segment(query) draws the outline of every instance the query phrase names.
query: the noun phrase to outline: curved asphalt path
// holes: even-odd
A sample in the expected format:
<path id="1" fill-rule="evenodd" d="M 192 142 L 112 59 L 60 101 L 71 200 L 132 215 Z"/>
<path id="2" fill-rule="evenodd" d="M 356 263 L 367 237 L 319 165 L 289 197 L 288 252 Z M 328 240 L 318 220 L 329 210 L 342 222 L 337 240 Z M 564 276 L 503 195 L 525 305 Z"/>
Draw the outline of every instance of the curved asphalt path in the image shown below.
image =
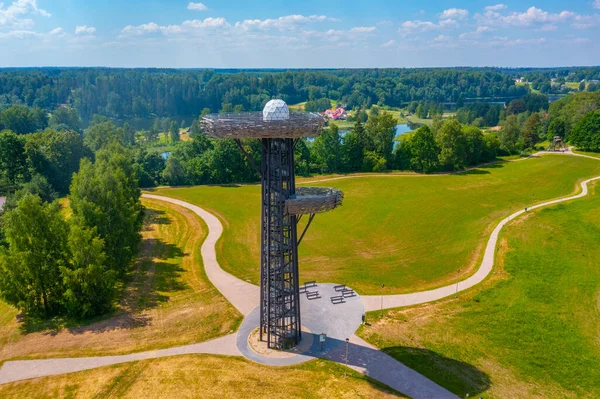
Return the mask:
<path id="1" fill-rule="evenodd" d="M 6 362 L 0 370 L 0 383 L 72 372 L 137 360 L 191 353 L 203 353 L 239 356 L 240 353 L 236 347 L 236 333 L 217 339 L 197 344 L 155 351 L 150 351 L 119 356 L 12 361 Z M 395 389 L 416 399 L 439 398 L 456 398 L 456 396 L 375 348 L 354 335 L 350 338 L 351 356 L 348 366 Z M 169 202 L 191 210 L 203 219 L 208 227 L 209 233 L 201 248 L 204 267 L 208 277 L 218 290 L 245 316 L 249 315 L 259 302 L 259 287 L 241 280 L 223 270 L 217 262 L 215 246 L 224 229 L 218 218 L 199 207 L 173 198 L 143 193 L 144 198 Z M 485 279 L 493 269 L 496 243 L 500 232 L 505 225 L 525 212 L 521 210 L 507 217 L 498 224 L 489 238 L 481 265 L 474 275 L 458 283 L 432 290 L 408 294 L 383 296 L 383 308 L 391 308 L 420 304 L 444 298 L 472 287 Z M 584 197 L 588 194 L 588 183 L 596 180 L 600 180 L 599 176 L 580 182 L 581 190 L 579 194 L 538 204 L 528 208 L 530 210 Z M 381 309 L 381 296 L 362 296 L 366 311 Z M 342 348 L 325 354 L 321 357 L 344 364 L 346 360 Z M 564 154 L 600 160 L 594 157 L 569 152 Z"/>

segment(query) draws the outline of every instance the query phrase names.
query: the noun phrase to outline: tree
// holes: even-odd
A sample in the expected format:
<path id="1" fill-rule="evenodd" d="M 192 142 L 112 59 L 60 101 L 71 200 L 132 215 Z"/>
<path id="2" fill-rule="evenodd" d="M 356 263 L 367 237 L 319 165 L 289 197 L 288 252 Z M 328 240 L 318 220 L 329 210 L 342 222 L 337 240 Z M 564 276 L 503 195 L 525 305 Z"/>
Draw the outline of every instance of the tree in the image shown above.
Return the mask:
<path id="1" fill-rule="evenodd" d="M 96 154 L 96 161 L 93 165 L 88 159 L 83 159 L 78 173 L 74 175 L 69 197 L 74 221 L 79 227 L 91 229 L 96 228 L 98 235 L 104 242 L 108 268 L 116 271 L 120 276 L 124 273 L 136 253 L 141 238 L 139 232 L 142 226 L 143 214 L 143 208 L 140 202 L 140 191 L 138 183 L 138 172 L 130 154 L 124 147 L 116 142 Z"/>
<path id="2" fill-rule="evenodd" d="M 52 128 L 56 130 L 63 130 L 65 129 L 80 132 L 81 128 L 81 120 L 78 113 L 76 109 L 73 108 L 59 107 L 52 114 L 49 125 Z"/>
<path id="3" fill-rule="evenodd" d="M 165 168 L 162 173 L 162 177 L 164 181 L 167 185 L 176 186 L 186 184 L 186 172 L 180 160 L 174 155 L 172 155 L 167 159 Z"/>
<path id="4" fill-rule="evenodd" d="M 592 151 L 600 150 L 600 110 L 598 110 L 587 113 L 572 130 L 569 136 L 569 142 L 581 149 L 586 150 L 594 150 Z"/>
<path id="5" fill-rule="evenodd" d="M 77 172 L 79 168 L 79 163 L 82 158 L 90 155 L 88 150 L 85 147 L 82 138 L 78 133 L 71 131 L 55 131 L 49 129 L 43 132 L 29 135 L 25 147 L 25 153 L 29 167 L 33 173 L 37 173 L 45 177 L 47 180 L 58 193 L 63 194 L 68 193 L 73 173 Z"/>
<path id="6" fill-rule="evenodd" d="M 29 173 L 27 169 L 27 164 L 25 152 L 25 141 L 11 131 L 2 131 L 0 134 L 0 193 L 5 193 L 13 190 L 22 182 L 27 181 Z"/>
<path id="7" fill-rule="evenodd" d="M 511 154 L 517 152 L 521 147 L 520 143 L 521 135 L 521 131 L 519 123 L 516 115 L 509 115 L 505 120 L 498 134 L 499 139 L 501 144 L 501 148 Z"/>
<path id="8" fill-rule="evenodd" d="M 389 113 L 384 112 L 377 116 L 371 116 L 365 125 L 365 129 L 368 142 L 365 148 L 366 150 L 374 152 L 384 159 L 387 165 L 391 167 L 392 161 L 393 144 L 396 133 L 397 120 Z"/>
<path id="9" fill-rule="evenodd" d="M 463 126 L 462 131 L 466 141 L 466 161 L 468 165 L 476 165 L 481 162 L 485 144 L 484 141 L 484 136 L 480 129 L 479 129 L 474 126 L 467 126 Z"/>
<path id="10" fill-rule="evenodd" d="M 523 141 L 526 148 L 534 148 L 535 144 L 539 141 L 541 133 L 542 123 L 542 119 L 539 113 L 535 112 L 530 115 L 526 121 L 523 127 L 522 133 L 523 137 Z"/>
<path id="11" fill-rule="evenodd" d="M 454 119 L 444 121 L 436 135 L 436 143 L 440 150 L 439 156 L 440 166 L 446 170 L 455 170 L 462 169 L 466 162 L 466 151 L 467 143 L 464 135 L 463 135 L 460 123 Z"/>
<path id="12" fill-rule="evenodd" d="M 362 170 L 366 142 L 367 140 L 365 131 L 361 121 L 357 119 L 352 130 L 345 135 L 342 139 L 343 162 L 348 172 L 356 172 Z"/>
<path id="13" fill-rule="evenodd" d="M 439 155 L 439 149 L 437 145 L 432 130 L 427 126 L 425 125 L 416 130 L 410 142 L 410 152 L 411 156 L 410 160 L 410 164 L 413 170 L 425 173 L 429 173 L 435 171 L 439 166 L 438 153 Z"/>
<path id="14" fill-rule="evenodd" d="M 117 273 L 113 270 L 109 270 L 105 267 L 106 257 L 103 240 L 98 237 L 94 229 L 88 229 L 75 225 L 71 225 L 68 241 L 70 261 L 67 265 L 60 267 L 64 289 L 63 296 L 65 309 L 68 315 L 80 319 L 87 318 L 105 313 L 111 309 L 114 296 Z"/>
<path id="15" fill-rule="evenodd" d="M 513 115 L 525 112 L 527 109 L 525 102 L 521 99 L 517 99 L 519 100 L 513 100 L 509 103 L 507 108 L 507 112 L 509 115 Z"/>
<path id="16" fill-rule="evenodd" d="M 586 87 L 586 85 L 585 81 L 582 80 L 579 85 L 579 91 L 581 92 L 585 91 Z"/>
<path id="17" fill-rule="evenodd" d="M 172 142 L 178 142 L 180 139 L 179 132 L 179 128 L 176 122 L 177 121 L 172 121 L 170 127 L 169 132 L 170 138 Z"/>
<path id="18" fill-rule="evenodd" d="M 17 207 L 19 201 L 27 195 L 35 195 L 39 197 L 43 203 L 50 203 L 57 199 L 58 195 L 57 193 L 44 176 L 38 174 L 34 174 L 31 179 L 31 180 L 23 184 L 20 189 L 9 195 L 4 206 L 5 210 L 13 209 Z"/>
<path id="19" fill-rule="evenodd" d="M 331 123 L 328 128 L 323 130 L 321 134 L 314 141 L 312 145 L 312 156 L 320 173 L 332 173 L 340 171 L 341 151 L 341 140 L 337 124 Z"/>
<path id="20" fill-rule="evenodd" d="M 552 141 L 555 136 L 558 136 L 565 139 L 566 133 L 566 123 L 562 117 L 557 117 L 552 119 L 548 127 L 547 138 L 548 141 Z"/>
<path id="21" fill-rule="evenodd" d="M 199 123 L 197 119 L 194 119 L 194 120 L 191 125 L 190 130 L 190 137 L 192 138 L 196 138 L 200 133 L 201 135 L 201 129 Z"/>
<path id="22" fill-rule="evenodd" d="M 47 317 L 56 314 L 59 310 L 63 293 L 63 287 L 60 274 L 60 268 L 67 264 L 66 244 L 68 228 L 60 213 L 60 206 L 56 201 L 50 204 L 42 202 L 38 196 L 32 195 L 27 195 L 18 202 L 16 209 L 7 211 L 4 217 L 4 230 L 8 244 L 8 249 L 0 249 L 0 293 L 5 301 L 9 303 L 28 314 Z"/>
<path id="23" fill-rule="evenodd" d="M 101 123 L 95 124 L 88 128 L 85 132 L 84 138 L 84 142 L 91 150 L 95 152 L 106 146 L 111 143 L 119 140 L 116 127 L 111 121 L 107 121 Z"/>
<path id="24" fill-rule="evenodd" d="M 46 128 L 48 124 L 48 119 L 46 113 L 38 107 L 31 109 L 24 105 L 14 105 L 0 113 L 0 130 L 10 130 L 17 134 L 26 134 L 35 132 Z"/>
<path id="25" fill-rule="evenodd" d="M 483 150 L 481 156 L 481 161 L 486 162 L 493 161 L 496 157 L 501 144 L 499 138 L 494 134 L 485 134 L 483 138 L 484 143 Z"/>

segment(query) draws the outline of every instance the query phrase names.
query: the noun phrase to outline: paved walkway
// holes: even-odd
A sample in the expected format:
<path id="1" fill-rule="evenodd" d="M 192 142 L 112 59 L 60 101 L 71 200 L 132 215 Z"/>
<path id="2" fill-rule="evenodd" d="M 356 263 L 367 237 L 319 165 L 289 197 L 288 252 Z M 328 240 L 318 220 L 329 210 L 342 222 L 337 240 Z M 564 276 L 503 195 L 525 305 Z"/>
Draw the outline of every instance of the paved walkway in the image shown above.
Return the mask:
<path id="1" fill-rule="evenodd" d="M 153 199 L 171 203 L 189 209 L 203 219 L 208 228 L 208 235 L 201 247 L 201 253 L 205 271 L 209 279 L 216 288 L 222 293 L 225 298 L 246 317 L 259 303 L 260 293 L 259 287 L 244 281 L 224 271 L 220 266 L 217 260 L 215 247 L 217 242 L 222 235 L 223 229 L 221 222 L 214 215 L 195 205 L 183 201 L 168 197 L 149 194 L 142 194 L 143 198 Z"/>
<path id="2" fill-rule="evenodd" d="M 201 343 L 159 350 L 142 352 L 125 355 L 93 357 L 47 359 L 15 361 L 6 361 L 0 370 L 0 384 L 27 379 L 76 372 L 115 364 L 148 359 L 187 354 L 210 354 L 236 356 L 241 355 L 235 346 L 236 333 L 230 335 Z"/>

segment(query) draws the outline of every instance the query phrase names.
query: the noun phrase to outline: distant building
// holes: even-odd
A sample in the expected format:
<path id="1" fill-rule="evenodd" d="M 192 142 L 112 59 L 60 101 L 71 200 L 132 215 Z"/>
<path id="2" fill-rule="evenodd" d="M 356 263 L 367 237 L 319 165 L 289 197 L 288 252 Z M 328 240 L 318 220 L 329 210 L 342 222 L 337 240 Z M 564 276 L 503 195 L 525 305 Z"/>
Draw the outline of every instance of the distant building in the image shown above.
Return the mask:
<path id="1" fill-rule="evenodd" d="M 4 204 L 6 200 L 6 197 L 0 197 L 0 211 L 2 211 Z"/>
<path id="2" fill-rule="evenodd" d="M 327 110 L 322 114 L 329 119 L 334 120 L 344 120 L 347 118 L 347 114 L 344 108 L 336 108 L 338 109 L 331 110 Z"/>

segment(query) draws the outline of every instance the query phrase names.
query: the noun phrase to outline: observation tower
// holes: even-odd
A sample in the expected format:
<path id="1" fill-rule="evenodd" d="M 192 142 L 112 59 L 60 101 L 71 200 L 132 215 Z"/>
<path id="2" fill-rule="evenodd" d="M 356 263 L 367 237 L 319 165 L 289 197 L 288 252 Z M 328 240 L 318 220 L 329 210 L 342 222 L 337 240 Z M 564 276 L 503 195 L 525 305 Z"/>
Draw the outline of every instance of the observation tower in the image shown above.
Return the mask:
<path id="1" fill-rule="evenodd" d="M 281 100 L 270 100 L 261 112 L 211 114 L 203 117 L 204 132 L 209 136 L 221 139 L 233 139 L 253 167 L 261 177 L 262 187 L 261 219 L 260 304 L 260 341 L 266 341 L 270 349 L 288 349 L 301 341 L 300 288 L 298 272 L 298 246 L 316 214 L 334 209 L 342 203 L 344 193 L 335 189 L 316 187 L 306 187 L 296 188 L 294 166 L 294 147 L 303 137 L 315 137 L 319 135 L 324 123 L 322 116 L 314 113 L 290 112 L 285 102 Z M 259 139 L 262 145 L 260 166 L 242 146 L 241 139 Z M 308 215 L 308 220 L 302 234 L 298 236 L 297 225 L 303 215 Z"/>

